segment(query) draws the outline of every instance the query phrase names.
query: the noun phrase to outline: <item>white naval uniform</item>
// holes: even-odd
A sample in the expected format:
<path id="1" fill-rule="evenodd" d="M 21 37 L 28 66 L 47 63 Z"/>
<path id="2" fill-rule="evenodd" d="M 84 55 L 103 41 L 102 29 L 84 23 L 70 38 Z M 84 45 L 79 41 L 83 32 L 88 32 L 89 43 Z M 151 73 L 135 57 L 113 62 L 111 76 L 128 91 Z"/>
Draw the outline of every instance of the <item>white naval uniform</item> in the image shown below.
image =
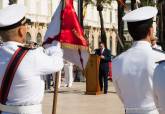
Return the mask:
<path id="1" fill-rule="evenodd" d="M 165 62 L 163 62 L 159 64 L 155 70 L 153 80 L 154 94 L 154 98 L 155 102 L 160 114 L 165 114 Z"/>
<path id="2" fill-rule="evenodd" d="M 72 63 L 67 61 L 64 65 L 65 81 L 65 85 L 69 87 L 71 87 L 73 82 L 73 64 Z"/>
<path id="3" fill-rule="evenodd" d="M 151 47 L 157 49 L 159 50 L 162 50 L 162 47 L 156 44 L 153 46 Z"/>
<path id="4" fill-rule="evenodd" d="M 40 47 L 36 49 L 29 50 L 21 62 L 15 74 L 10 90 L 6 104 L 9 105 L 16 105 L 20 106 L 25 105 L 25 106 L 30 105 L 37 105 L 41 104 L 43 99 L 44 93 L 44 84 L 43 75 L 50 74 L 58 71 L 62 69 L 63 65 L 63 57 L 62 59 L 63 54 L 61 49 L 54 46 L 51 46 L 51 47 L 45 50 L 41 47 Z M 15 42 L 12 41 L 4 43 L 1 47 L 0 45 L 0 86 L 7 66 L 11 58 L 14 53 L 18 48 L 18 45 L 22 45 L 22 44 Z M 42 111 L 38 112 L 36 113 L 38 114 L 42 114 Z M 7 113 L 3 112 L 2 114 L 10 114 L 12 113 Z M 45 54 L 49 52 L 49 55 Z M 29 113 L 32 114 L 37 114 L 35 113 Z"/>
<path id="5" fill-rule="evenodd" d="M 112 70 L 114 86 L 115 86 L 117 93 L 123 103 L 126 110 L 126 114 L 158 114 L 158 112 L 155 105 L 153 97 L 153 85 L 152 81 L 153 77 L 153 73 L 156 66 L 155 62 L 156 56 L 155 56 L 151 47 L 151 44 L 145 41 L 136 41 L 131 48 L 117 57 L 112 61 Z"/>

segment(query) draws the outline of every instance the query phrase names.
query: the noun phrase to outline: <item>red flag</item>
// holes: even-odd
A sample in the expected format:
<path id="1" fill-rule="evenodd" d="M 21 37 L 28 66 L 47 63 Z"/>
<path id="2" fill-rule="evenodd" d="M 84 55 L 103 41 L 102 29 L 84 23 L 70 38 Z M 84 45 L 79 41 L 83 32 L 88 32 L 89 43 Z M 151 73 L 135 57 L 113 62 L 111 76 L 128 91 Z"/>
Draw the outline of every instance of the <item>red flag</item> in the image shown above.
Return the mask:
<path id="1" fill-rule="evenodd" d="M 59 35 L 57 36 L 57 40 L 61 42 L 65 46 L 66 43 L 69 46 L 81 46 L 77 48 L 87 48 L 88 46 L 87 42 L 84 37 L 83 29 L 81 27 L 79 21 L 78 23 L 78 19 L 75 11 L 73 7 L 73 0 L 65 0 L 65 5 L 66 5 L 64 9 L 62 10 L 61 19 L 62 23 L 61 24 L 61 31 Z"/>
<path id="2" fill-rule="evenodd" d="M 49 43 L 50 43 L 55 40 L 60 42 L 62 47 L 64 50 L 64 59 L 68 60 L 73 63 L 77 65 L 81 68 L 84 69 L 88 60 L 88 58 L 89 54 L 87 50 L 88 50 L 88 44 L 84 37 L 83 29 L 81 27 L 79 22 L 75 11 L 73 5 L 73 0 L 63 0 L 65 1 L 64 5 L 65 5 L 63 9 L 61 11 L 57 12 L 58 11 L 58 7 L 56 11 L 58 14 L 61 13 L 60 20 L 56 13 L 54 15 L 52 21 L 49 26 L 48 28 L 48 32 L 49 34 L 46 34 L 46 39 L 44 43 L 44 44 Z M 59 34 L 53 36 L 49 35 L 52 32 L 54 32 L 52 26 L 54 25 L 55 27 L 58 23 L 59 22 L 54 23 L 55 19 L 57 22 L 58 20 L 61 21 L 60 30 Z M 57 28 L 56 30 L 58 31 Z"/>

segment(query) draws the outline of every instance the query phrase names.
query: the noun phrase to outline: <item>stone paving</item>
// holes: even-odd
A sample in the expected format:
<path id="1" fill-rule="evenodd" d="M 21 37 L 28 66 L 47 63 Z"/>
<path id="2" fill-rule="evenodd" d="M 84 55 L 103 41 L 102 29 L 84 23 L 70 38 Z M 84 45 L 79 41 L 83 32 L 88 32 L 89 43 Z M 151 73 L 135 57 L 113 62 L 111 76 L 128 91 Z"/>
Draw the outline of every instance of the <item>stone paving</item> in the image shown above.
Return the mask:
<path id="1" fill-rule="evenodd" d="M 85 95 L 85 82 L 74 82 L 72 87 L 70 88 L 69 88 L 62 86 L 59 90 L 57 106 L 57 114 L 124 114 L 124 110 L 123 106 L 118 97 L 112 84 L 111 82 L 109 85 L 109 89 L 108 94 L 94 95 Z M 43 114 L 51 114 L 52 110 L 53 97 L 53 93 L 50 93 L 46 92 L 43 104 Z"/>

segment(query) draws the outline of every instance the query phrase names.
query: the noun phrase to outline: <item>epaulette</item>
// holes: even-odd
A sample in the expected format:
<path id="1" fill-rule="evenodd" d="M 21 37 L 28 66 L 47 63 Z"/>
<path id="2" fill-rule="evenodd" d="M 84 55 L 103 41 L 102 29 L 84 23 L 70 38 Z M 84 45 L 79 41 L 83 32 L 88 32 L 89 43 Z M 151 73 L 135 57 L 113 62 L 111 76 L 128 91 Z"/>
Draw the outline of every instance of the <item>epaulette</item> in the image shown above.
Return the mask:
<path id="1" fill-rule="evenodd" d="M 165 62 L 165 60 L 162 60 L 155 63 L 160 64 L 164 62 Z"/>
<path id="2" fill-rule="evenodd" d="M 165 54 L 165 52 L 159 49 L 153 48 L 152 47 L 153 50 L 161 53 Z"/>

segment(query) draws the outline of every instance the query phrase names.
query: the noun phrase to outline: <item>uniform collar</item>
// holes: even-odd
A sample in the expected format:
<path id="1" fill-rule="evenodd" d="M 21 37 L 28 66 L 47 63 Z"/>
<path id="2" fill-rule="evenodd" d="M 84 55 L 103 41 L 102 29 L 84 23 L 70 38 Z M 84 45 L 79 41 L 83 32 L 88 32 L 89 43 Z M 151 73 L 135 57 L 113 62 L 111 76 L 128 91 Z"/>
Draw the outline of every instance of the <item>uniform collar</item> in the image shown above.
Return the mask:
<path id="1" fill-rule="evenodd" d="M 151 44 L 149 42 L 145 41 L 137 41 L 135 42 L 134 42 L 132 47 L 141 46 L 150 47 L 151 49 Z"/>
<path id="2" fill-rule="evenodd" d="M 7 42 L 2 43 L 5 45 L 12 45 L 23 46 L 24 44 L 14 41 L 9 41 Z"/>
<path id="3" fill-rule="evenodd" d="M 24 45 L 18 42 L 12 41 L 7 41 L 9 42 L 5 42 L 4 41 L 3 46 L 11 50 L 15 51 L 18 47 L 18 46 L 22 46 Z"/>

